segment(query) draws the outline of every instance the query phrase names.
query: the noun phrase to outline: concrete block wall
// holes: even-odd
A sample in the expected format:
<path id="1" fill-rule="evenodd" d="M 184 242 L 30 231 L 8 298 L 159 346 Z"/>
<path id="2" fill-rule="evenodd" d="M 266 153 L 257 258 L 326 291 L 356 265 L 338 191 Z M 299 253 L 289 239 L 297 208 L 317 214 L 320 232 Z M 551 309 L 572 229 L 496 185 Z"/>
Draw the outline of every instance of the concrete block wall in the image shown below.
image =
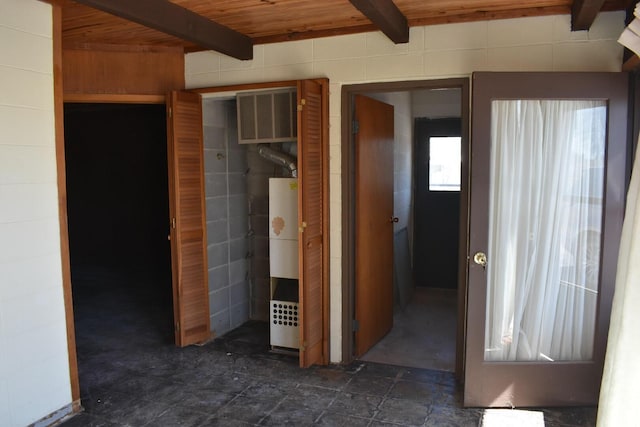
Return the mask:
<path id="1" fill-rule="evenodd" d="M 0 0 L 0 425 L 6 427 L 24 427 L 55 413 L 59 416 L 70 412 L 71 392 L 63 295 L 58 210 L 54 118 L 52 49 L 52 10 L 48 3 L 32 0 Z"/>
<path id="2" fill-rule="evenodd" d="M 240 325 L 249 319 L 250 303 L 248 213 L 247 190 L 247 148 L 238 144 L 235 100 L 204 99 L 203 104 L 203 113 L 206 205 L 209 279 L 209 293 L 211 328 L 215 335 L 219 336 Z"/>
<path id="3" fill-rule="evenodd" d="M 254 60 L 240 61 L 211 51 L 186 54 L 185 60 L 185 79 L 187 88 L 323 77 L 330 79 L 330 342 L 330 357 L 332 362 L 340 362 L 342 355 L 342 276 L 341 113 L 341 85 L 370 82 L 435 79 L 455 77 L 469 77 L 473 71 L 620 71 L 623 48 L 616 41 L 624 27 L 624 11 L 600 13 L 589 31 L 571 32 L 570 15 L 563 15 L 428 26 L 410 28 L 410 43 L 395 45 L 378 32 L 254 46 Z"/>

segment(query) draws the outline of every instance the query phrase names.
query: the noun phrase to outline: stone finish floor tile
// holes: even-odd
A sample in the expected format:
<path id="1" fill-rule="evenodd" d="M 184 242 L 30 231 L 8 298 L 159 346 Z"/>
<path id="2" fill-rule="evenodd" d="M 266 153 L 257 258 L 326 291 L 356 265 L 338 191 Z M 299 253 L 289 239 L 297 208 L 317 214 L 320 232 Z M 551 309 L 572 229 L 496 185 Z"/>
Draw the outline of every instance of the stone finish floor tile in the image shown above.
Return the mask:
<path id="1" fill-rule="evenodd" d="M 76 332 L 81 398 L 84 411 L 62 423 L 64 427 L 182 426 L 186 427 L 284 425 L 353 426 L 477 426 L 482 416 L 482 409 L 461 408 L 461 390 L 451 372 L 409 368 L 359 361 L 343 366 L 299 368 L 297 358 L 272 352 L 264 335 L 269 328 L 262 322 L 248 322 L 236 330 L 203 345 L 178 348 L 174 346 L 170 306 L 167 301 L 158 299 L 153 292 L 131 295 L 132 282 L 114 275 L 84 277 L 76 274 L 74 285 L 83 280 L 92 282 L 87 289 L 74 289 Z M 596 408 L 543 408 L 546 426 L 561 427 L 595 426 Z"/>

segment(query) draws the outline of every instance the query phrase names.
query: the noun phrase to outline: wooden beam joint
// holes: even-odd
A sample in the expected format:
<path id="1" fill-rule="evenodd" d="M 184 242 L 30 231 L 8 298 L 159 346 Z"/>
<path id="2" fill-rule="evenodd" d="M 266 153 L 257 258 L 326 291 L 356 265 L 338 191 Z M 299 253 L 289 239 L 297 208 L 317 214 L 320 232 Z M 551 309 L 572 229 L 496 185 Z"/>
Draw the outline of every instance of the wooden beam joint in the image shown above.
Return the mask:
<path id="1" fill-rule="evenodd" d="M 572 13 L 571 30 L 574 31 L 589 30 L 605 1 L 603 0 L 574 0 L 572 8 Z"/>
<path id="2" fill-rule="evenodd" d="M 389 38 L 396 44 L 409 42 L 409 29 L 407 20 L 403 13 L 397 7 L 392 0 L 350 0 L 351 3 L 361 12 Z"/>
<path id="3" fill-rule="evenodd" d="M 166 33 L 194 43 L 204 48 L 214 50 L 241 60 L 253 59 L 253 42 L 249 37 L 211 20 L 190 10 L 166 0 L 76 0 L 76 2 Z"/>

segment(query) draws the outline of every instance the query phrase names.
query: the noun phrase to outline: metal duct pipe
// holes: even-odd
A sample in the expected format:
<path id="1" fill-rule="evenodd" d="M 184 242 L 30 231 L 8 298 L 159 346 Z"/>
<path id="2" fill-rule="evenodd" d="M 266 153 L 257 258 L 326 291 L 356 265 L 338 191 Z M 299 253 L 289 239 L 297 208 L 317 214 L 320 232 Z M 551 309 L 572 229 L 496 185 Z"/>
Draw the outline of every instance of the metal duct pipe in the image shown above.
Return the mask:
<path id="1" fill-rule="evenodd" d="M 258 144 L 258 151 L 259 155 L 268 160 L 283 167 L 287 168 L 290 172 L 292 177 L 295 178 L 297 177 L 297 159 L 294 157 L 271 148 L 266 145 L 262 144 Z"/>

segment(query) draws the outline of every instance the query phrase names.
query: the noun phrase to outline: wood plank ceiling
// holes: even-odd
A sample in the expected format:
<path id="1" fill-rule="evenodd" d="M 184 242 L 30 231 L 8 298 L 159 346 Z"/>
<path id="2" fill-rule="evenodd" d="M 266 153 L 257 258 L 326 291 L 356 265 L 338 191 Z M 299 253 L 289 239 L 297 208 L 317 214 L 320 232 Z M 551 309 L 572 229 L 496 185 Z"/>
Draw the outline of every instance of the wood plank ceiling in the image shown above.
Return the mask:
<path id="1" fill-rule="evenodd" d="M 180 47 L 187 51 L 212 49 L 240 59 L 250 59 L 251 53 L 251 45 L 381 30 L 396 43 L 406 42 L 408 38 L 408 27 L 415 26 L 557 14 L 572 14 L 572 25 L 575 30 L 588 29 L 599 11 L 624 10 L 630 6 L 631 0 L 451 0 L 134 0 L 54 0 L 62 4 L 63 16 L 63 45 L 68 48 L 95 44 L 106 45 L 166 46 Z"/>

